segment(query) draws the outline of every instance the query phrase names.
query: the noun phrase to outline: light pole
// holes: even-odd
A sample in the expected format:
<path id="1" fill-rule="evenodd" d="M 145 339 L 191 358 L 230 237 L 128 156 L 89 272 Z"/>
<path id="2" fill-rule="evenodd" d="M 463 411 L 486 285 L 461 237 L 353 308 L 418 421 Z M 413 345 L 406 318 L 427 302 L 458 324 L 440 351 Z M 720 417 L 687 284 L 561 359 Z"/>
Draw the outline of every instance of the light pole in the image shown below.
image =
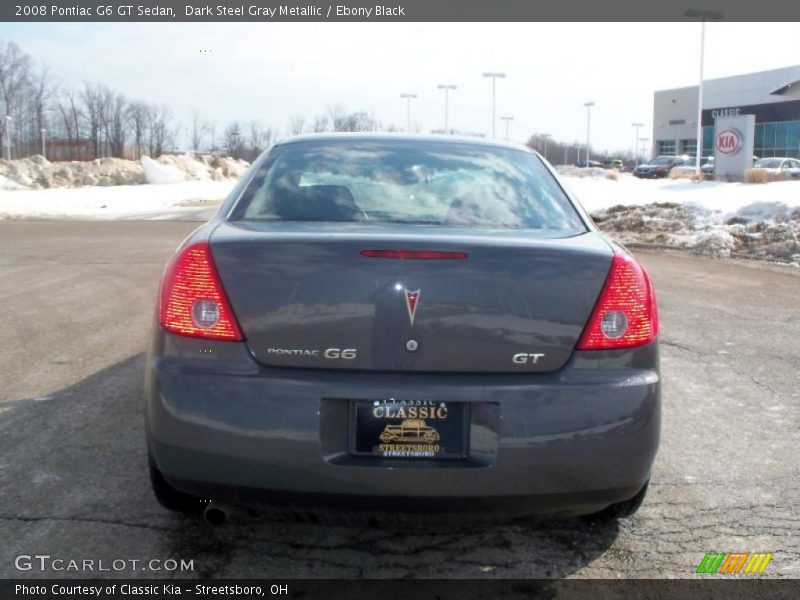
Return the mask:
<path id="1" fill-rule="evenodd" d="M 514 116 L 501 116 L 500 119 L 504 121 L 505 121 L 505 139 L 508 140 L 509 138 L 509 128 L 510 122 L 514 120 Z"/>
<path id="2" fill-rule="evenodd" d="M 547 159 L 547 153 L 548 139 L 553 136 L 550 135 L 552 134 L 543 134 L 540 136 L 544 141 L 544 150 L 543 155 L 546 162 Z"/>
<path id="3" fill-rule="evenodd" d="M 403 93 L 399 96 L 407 100 L 407 122 L 406 133 L 410 135 L 410 112 L 411 100 L 417 98 L 417 94 L 409 93 Z"/>
<path id="4" fill-rule="evenodd" d="M 500 72 L 484 72 L 482 77 L 488 77 L 492 78 L 492 138 L 496 137 L 496 82 L 497 78 L 505 78 L 507 74 Z"/>
<path id="5" fill-rule="evenodd" d="M 722 12 L 694 9 L 688 9 L 685 13 L 686 17 L 701 20 L 700 66 L 698 93 L 697 128 L 696 156 L 695 161 L 695 173 L 698 178 L 701 173 L 701 156 L 703 147 L 702 130 L 703 88 L 704 55 L 705 35 L 705 24 L 707 20 L 720 20 L 723 16 Z"/>
<path id="6" fill-rule="evenodd" d="M 584 105 L 587 109 L 587 131 L 586 154 L 586 167 L 589 168 L 590 150 L 590 136 L 591 114 L 591 108 L 595 103 L 591 101 L 584 103 Z"/>
<path id="7" fill-rule="evenodd" d="M 456 90 L 458 86 L 449 84 L 441 84 L 437 85 L 438 89 L 443 89 L 445 93 L 445 125 L 444 130 L 445 134 L 448 133 L 449 125 L 448 115 L 449 93 L 450 90 Z"/>
<path id="8" fill-rule="evenodd" d="M 631 124 L 635 129 L 634 152 L 634 162 L 635 166 L 638 166 L 638 146 L 639 132 L 639 128 L 644 125 L 641 123 L 633 123 Z"/>
<path id="9" fill-rule="evenodd" d="M 42 156 L 46 158 L 46 128 L 41 128 L 41 132 L 42 152 Z"/>
<path id="10" fill-rule="evenodd" d="M 641 142 L 641 153 L 646 156 L 646 144 L 649 140 L 649 138 L 643 137 L 642 138 L 638 138 L 639 142 Z"/>

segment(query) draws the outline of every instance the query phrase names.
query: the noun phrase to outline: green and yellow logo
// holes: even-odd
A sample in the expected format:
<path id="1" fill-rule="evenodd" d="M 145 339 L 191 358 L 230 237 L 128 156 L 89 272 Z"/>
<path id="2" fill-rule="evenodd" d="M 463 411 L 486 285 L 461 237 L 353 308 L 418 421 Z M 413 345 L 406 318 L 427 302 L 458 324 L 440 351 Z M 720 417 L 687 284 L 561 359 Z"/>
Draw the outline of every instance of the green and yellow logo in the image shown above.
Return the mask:
<path id="1" fill-rule="evenodd" d="M 695 573 L 708 574 L 762 574 L 773 557 L 773 553 L 742 553 L 708 552 L 704 557 L 697 568 Z"/>

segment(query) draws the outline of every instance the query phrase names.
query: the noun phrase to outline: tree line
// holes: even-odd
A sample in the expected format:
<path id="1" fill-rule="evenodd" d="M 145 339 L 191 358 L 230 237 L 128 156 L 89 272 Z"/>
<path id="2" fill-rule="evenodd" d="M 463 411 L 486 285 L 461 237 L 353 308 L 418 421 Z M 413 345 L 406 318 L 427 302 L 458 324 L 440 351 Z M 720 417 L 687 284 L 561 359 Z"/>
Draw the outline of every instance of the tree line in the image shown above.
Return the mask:
<path id="1" fill-rule="evenodd" d="M 143 155 L 154 157 L 177 150 L 177 141 L 182 128 L 167 105 L 132 99 L 100 83 L 85 82 L 79 88 L 56 84 L 46 65 L 38 66 L 14 41 L 0 41 L 0 153 L 18 158 L 42 153 L 44 147 L 50 160 L 89 160 L 104 157 L 140 159 Z M 284 132 L 254 120 L 247 122 L 234 121 L 218 128 L 216 119 L 207 120 L 195 113 L 186 127 L 185 141 L 194 153 L 223 153 L 250 161 L 272 145 Z M 401 131 L 397 126 L 381 124 L 374 114 L 362 110 L 351 112 L 340 104 L 331 104 L 321 113 L 309 119 L 301 114 L 291 114 L 285 127 L 285 134 L 294 135 L 306 132 L 334 132 Z M 586 160 L 585 145 L 557 141 L 544 135 L 534 134 L 528 140 L 527 145 L 541 153 L 553 164 L 573 164 Z M 602 160 L 610 155 L 592 152 L 592 158 Z M 420 123 L 414 123 L 412 130 L 421 131 Z"/>
<path id="2" fill-rule="evenodd" d="M 131 99 L 99 83 L 85 83 L 79 88 L 56 85 L 46 65 L 36 66 L 31 57 L 13 42 L 0 41 L 0 144 L 5 155 L 13 146 L 13 157 L 21 157 L 41 153 L 44 143 L 63 160 L 86 160 L 105 156 L 139 158 L 144 154 L 158 156 L 174 147 L 177 131 L 172 113 L 168 107 Z"/>
<path id="3" fill-rule="evenodd" d="M 182 128 L 167 105 L 132 99 L 100 83 L 85 82 L 79 87 L 57 85 L 45 64 L 38 66 L 14 41 L 0 41 L 0 152 L 19 158 L 41 153 L 44 148 L 48 157 L 60 160 L 89 160 L 104 157 L 140 159 L 144 154 L 153 157 L 176 150 L 177 141 Z M 266 127 L 257 121 L 243 122 L 235 121 L 218 128 L 216 120 L 205 120 L 195 113 L 186 129 L 188 144 L 194 152 L 216 153 L 221 152 L 251 161 L 276 140 L 282 132 L 272 127 Z M 301 114 L 291 115 L 285 131 L 291 136 L 304 132 L 397 130 L 393 127 L 382 127 L 375 116 L 364 111 L 349 112 L 342 104 L 331 104 L 326 111 L 308 120 Z"/>

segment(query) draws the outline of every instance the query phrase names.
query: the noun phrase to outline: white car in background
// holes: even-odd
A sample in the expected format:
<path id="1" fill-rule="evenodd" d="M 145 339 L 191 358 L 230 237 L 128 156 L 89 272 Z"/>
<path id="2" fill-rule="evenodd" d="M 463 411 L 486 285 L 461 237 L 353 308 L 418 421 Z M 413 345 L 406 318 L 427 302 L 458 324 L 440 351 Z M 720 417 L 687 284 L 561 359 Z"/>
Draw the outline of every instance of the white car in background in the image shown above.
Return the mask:
<path id="1" fill-rule="evenodd" d="M 762 158 L 756 161 L 753 166 L 754 169 L 762 169 L 770 174 L 779 175 L 786 175 L 800 179 L 800 159 L 781 157 L 770 157 L 768 158 Z"/>

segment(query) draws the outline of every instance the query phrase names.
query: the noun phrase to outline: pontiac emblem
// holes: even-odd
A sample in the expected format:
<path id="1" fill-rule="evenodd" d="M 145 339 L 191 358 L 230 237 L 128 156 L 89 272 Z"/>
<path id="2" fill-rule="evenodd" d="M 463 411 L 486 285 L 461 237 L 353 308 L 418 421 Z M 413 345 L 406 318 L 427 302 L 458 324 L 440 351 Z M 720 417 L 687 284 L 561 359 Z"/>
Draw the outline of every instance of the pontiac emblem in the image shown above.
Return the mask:
<path id="1" fill-rule="evenodd" d="M 413 326 L 418 305 L 421 293 L 421 289 L 411 291 L 403 287 L 403 290 L 405 297 L 410 323 Z"/>

